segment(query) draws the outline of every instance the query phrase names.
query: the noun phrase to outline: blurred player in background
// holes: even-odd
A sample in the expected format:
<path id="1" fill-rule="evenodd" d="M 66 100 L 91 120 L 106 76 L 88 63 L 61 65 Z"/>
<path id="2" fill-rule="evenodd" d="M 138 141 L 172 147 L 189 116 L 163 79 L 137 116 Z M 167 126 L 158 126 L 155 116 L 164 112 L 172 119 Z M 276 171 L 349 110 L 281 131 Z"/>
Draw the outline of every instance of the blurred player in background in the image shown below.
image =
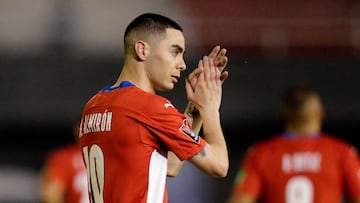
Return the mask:
<path id="1" fill-rule="evenodd" d="M 351 202 L 360 202 L 360 194 L 359 163 L 356 149 L 350 144 L 328 134 L 321 132 L 321 128 L 324 115 L 322 102 L 318 93 L 309 87 L 297 86 L 290 89 L 283 95 L 280 114 L 286 131 L 282 134 L 256 144 L 249 149 L 235 180 L 235 184 L 230 199 L 228 203 L 253 203 L 257 202 L 272 203 L 341 203 L 345 198 L 351 200 Z"/>
<path id="2" fill-rule="evenodd" d="M 222 94 L 222 83 L 228 74 L 223 69 L 227 63 L 226 50 L 216 46 L 210 54 L 199 61 L 198 67 L 187 77 L 186 86 L 187 97 L 190 102 L 184 114 L 179 112 L 170 101 L 156 94 L 157 91 L 169 91 L 174 88 L 186 66 L 183 56 L 185 51 L 185 41 L 182 29 L 176 22 L 162 15 L 147 13 L 136 17 L 128 26 L 124 34 L 125 54 L 124 63 L 120 75 L 115 83 L 104 88 L 88 101 L 83 110 L 82 123 L 80 130 L 80 142 L 83 152 L 83 156 L 87 167 L 91 198 L 94 203 L 158 203 L 167 202 L 166 181 L 166 176 L 176 176 L 181 167 L 183 160 L 188 160 L 197 167 L 207 174 L 214 177 L 226 177 L 228 169 L 228 155 L 226 143 L 222 132 L 219 111 Z M 204 138 L 198 135 L 202 125 Z"/>
<path id="3" fill-rule="evenodd" d="M 81 149 L 78 143 L 79 123 L 76 123 L 73 127 L 73 134 L 76 142 L 55 149 L 49 153 L 41 171 L 41 175 L 40 198 L 42 203 L 89 203 L 86 169 L 82 158 Z"/>

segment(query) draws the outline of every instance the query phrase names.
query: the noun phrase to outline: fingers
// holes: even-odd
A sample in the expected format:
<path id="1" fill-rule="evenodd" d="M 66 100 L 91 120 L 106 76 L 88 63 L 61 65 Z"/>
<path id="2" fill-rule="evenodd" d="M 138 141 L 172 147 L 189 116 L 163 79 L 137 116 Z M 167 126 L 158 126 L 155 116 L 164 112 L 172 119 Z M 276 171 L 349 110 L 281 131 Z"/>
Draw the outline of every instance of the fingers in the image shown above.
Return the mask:
<path id="1" fill-rule="evenodd" d="M 190 84 L 194 91 L 199 81 L 199 77 L 201 76 L 203 80 L 209 80 L 210 78 L 215 79 L 220 79 L 222 83 L 228 76 L 228 72 L 224 72 L 224 70 L 228 62 L 227 51 L 225 48 L 222 48 L 218 45 L 213 48 L 213 49 L 208 56 L 204 56 L 202 60 L 199 60 L 198 68 L 197 68 L 192 72 L 189 74 L 188 79 Z M 207 70 L 205 74 L 202 74 L 203 70 L 204 72 L 204 67 L 209 67 L 213 69 L 217 69 L 218 71 L 217 71 L 213 70 Z"/>
<path id="2" fill-rule="evenodd" d="M 203 81 L 205 76 L 204 71 L 204 62 L 203 60 L 199 60 L 198 65 L 198 69 L 200 70 L 198 78 L 198 81 L 201 82 Z"/>
<path id="3" fill-rule="evenodd" d="M 190 73 L 187 79 L 188 79 L 190 84 L 193 89 L 195 89 L 195 88 L 197 85 L 198 78 L 202 71 L 202 69 L 200 68 L 196 68 L 195 70 Z"/>
<path id="4" fill-rule="evenodd" d="M 189 74 L 188 79 L 191 80 L 194 78 L 197 78 L 202 71 L 202 69 L 198 68 L 197 68 Z"/>
<path id="5" fill-rule="evenodd" d="M 216 80 L 220 77 L 217 77 L 220 75 L 216 73 L 219 72 L 215 67 L 214 64 L 214 60 L 209 60 L 210 76 L 211 80 Z"/>
<path id="6" fill-rule="evenodd" d="M 217 55 L 215 59 L 215 64 L 222 61 L 224 57 L 227 57 L 225 56 L 227 52 L 228 51 L 224 48 L 223 47 Z"/>
<path id="7" fill-rule="evenodd" d="M 227 71 L 223 71 L 220 76 L 220 80 L 222 83 L 228 78 L 229 74 Z"/>
<path id="8" fill-rule="evenodd" d="M 220 105 L 221 101 L 222 84 L 228 76 L 228 72 L 223 70 L 228 63 L 228 59 L 226 55 L 227 50 L 223 48 L 221 50 L 220 46 L 215 46 L 211 52 L 208 56 L 204 56 L 198 63 L 198 67 L 194 71 L 190 73 L 186 81 L 185 87 L 187 95 L 187 97 L 196 107 L 200 111 L 208 109 L 218 109 Z"/>
<path id="9" fill-rule="evenodd" d="M 208 56 L 210 58 L 215 59 L 217 57 L 220 50 L 220 46 L 218 44 L 217 47 L 216 45 Z"/>
<path id="10" fill-rule="evenodd" d="M 203 68 L 201 60 L 199 60 L 198 65 L 198 67 L 196 68 L 189 74 L 188 79 L 192 80 L 194 78 L 198 77 L 200 73 L 201 73 Z"/>
<path id="11" fill-rule="evenodd" d="M 223 71 L 227 64 L 228 60 L 227 55 L 226 57 L 227 50 L 224 48 L 220 48 L 220 46 L 218 45 L 216 46 L 215 46 L 209 55 L 208 54 L 209 59 L 213 59 L 214 61 L 215 66 L 221 70 L 219 71 Z"/>
<path id="12" fill-rule="evenodd" d="M 226 56 L 220 56 L 222 57 L 217 57 L 215 62 L 215 66 L 221 71 L 223 71 L 226 66 L 228 62 L 228 57 Z"/>
<path id="13" fill-rule="evenodd" d="M 211 75 L 210 65 L 210 61 L 208 57 L 206 56 L 204 56 L 203 59 L 203 64 L 204 80 L 206 81 L 210 81 Z"/>
<path id="14" fill-rule="evenodd" d="M 190 98 L 192 98 L 194 94 L 194 90 L 191 86 L 190 82 L 187 78 L 185 81 L 185 88 L 187 95 L 187 97 L 190 101 Z"/>
<path id="15" fill-rule="evenodd" d="M 214 60 L 206 56 L 204 56 L 203 59 L 203 66 L 204 80 L 209 81 L 207 82 L 214 81 L 220 81 L 220 78 L 221 74 L 220 70 L 216 68 L 214 64 Z"/>

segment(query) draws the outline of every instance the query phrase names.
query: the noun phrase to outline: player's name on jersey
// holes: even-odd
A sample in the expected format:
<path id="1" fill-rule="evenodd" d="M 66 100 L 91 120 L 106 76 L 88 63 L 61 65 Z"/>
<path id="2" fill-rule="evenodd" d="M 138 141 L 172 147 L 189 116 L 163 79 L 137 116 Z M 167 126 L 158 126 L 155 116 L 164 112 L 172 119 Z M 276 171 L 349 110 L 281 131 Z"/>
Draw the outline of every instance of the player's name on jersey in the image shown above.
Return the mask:
<path id="1" fill-rule="evenodd" d="M 298 152 L 291 154 L 284 154 L 282 157 L 282 168 L 283 172 L 287 173 L 296 172 L 311 172 L 315 173 L 320 171 L 321 169 L 321 154 L 318 152 L 312 152 L 306 151 L 308 152 Z"/>
<path id="2" fill-rule="evenodd" d="M 82 119 L 81 122 L 81 126 L 79 135 L 80 137 L 85 134 L 89 133 L 100 132 L 111 131 L 112 116 L 112 112 L 110 111 L 105 110 L 105 111 L 101 113 L 97 113 L 85 114 Z"/>

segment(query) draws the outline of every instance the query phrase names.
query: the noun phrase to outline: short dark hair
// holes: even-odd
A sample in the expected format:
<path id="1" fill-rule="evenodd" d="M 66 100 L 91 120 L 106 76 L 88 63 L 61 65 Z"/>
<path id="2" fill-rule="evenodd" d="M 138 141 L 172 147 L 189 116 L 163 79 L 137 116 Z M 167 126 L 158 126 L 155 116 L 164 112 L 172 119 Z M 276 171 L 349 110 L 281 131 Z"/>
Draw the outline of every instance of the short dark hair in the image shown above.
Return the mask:
<path id="1" fill-rule="evenodd" d="M 317 91 L 311 87 L 303 85 L 297 85 L 299 86 L 295 86 L 291 87 L 284 92 L 281 98 L 280 113 L 280 117 L 285 123 L 286 124 L 290 122 L 299 122 L 303 121 L 303 111 L 302 111 L 305 105 L 309 100 L 311 98 L 317 97 L 320 98 L 320 97 Z"/>
<path id="2" fill-rule="evenodd" d="M 125 31 L 123 40 L 124 42 L 125 51 L 129 51 L 130 50 L 133 43 L 131 37 L 132 33 L 144 34 L 149 35 L 155 34 L 160 35 L 165 34 L 166 29 L 168 28 L 172 28 L 178 30 L 182 32 L 183 31 L 180 25 L 173 20 L 169 18 L 159 14 L 151 13 L 146 13 L 141 15 L 140 15 L 133 20 L 127 27 Z"/>

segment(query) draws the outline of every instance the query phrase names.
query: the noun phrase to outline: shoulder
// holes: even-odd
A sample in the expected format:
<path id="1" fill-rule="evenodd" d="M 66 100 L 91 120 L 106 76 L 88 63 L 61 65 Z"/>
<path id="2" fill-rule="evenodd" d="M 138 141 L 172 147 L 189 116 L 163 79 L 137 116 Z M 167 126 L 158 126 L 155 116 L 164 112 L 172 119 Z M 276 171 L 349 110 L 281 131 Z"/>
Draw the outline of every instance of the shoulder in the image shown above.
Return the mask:
<path id="1" fill-rule="evenodd" d="M 140 94 L 143 95 L 136 100 L 137 101 L 133 101 L 133 105 L 135 102 L 139 109 L 137 110 L 142 111 L 159 114 L 172 114 L 174 113 L 179 114 L 178 110 L 172 102 L 166 98 L 162 96 L 153 93 L 143 92 Z"/>
<path id="2" fill-rule="evenodd" d="M 335 136 L 331 134 L 326 133 L 322 133 L 320 136 L 320 138 L 322 142 L 326 142 L 330 144 L 346 147 L 346 146 L 350 146 L 351 144 L 347 141 L 338 137 Z"/>
<path id="3" fill-rule="evenodd" d="M 146 92 L 136 87 L 130 87 L 125 89 L 128 89 L 123 93 L 126 97 L 126 101 L 130 104 L 135 104 L 140 107 L 148 107 L 152 109 L 155 108 L 161 108 L 165 107 L 166 108 L 170 107 L 174 107 L 172 103 L 169 100 L 162 96 L 158 95 L 154 93 Z M 119 98 L 123 101 L 124 99 L 123 97 Z"/>
<path id="4" fill-rule="evenodd" d="M 146 112 L 157 111 L 162 109 L 171 107 L 175 108 L 173 104 L 168 100 L 164 97 L 156 94 L 144 91 L 137 87 L 133 86 L 131 87 L 121 88 L 110 91 L 100 91 L 89 99 L 85 106 L 85 109 L 94 107 L 95 106 L 107 106 L 124 108 L 127 110 L 135 109 L 138 112 L 144 111 Z"/>
<path id="5" fill-rule="evenodd" d="M 321 135 L 321 140 L 323 144 L 327 145 L 334 150 L 341 151 L 342 153 L 346 151 L 350 151 L 352 153 L 357 153 L 357 150 L 355 146 L 346 140 L 340 138 L 330 134 L 324 133 L 322 134 Z"/>

